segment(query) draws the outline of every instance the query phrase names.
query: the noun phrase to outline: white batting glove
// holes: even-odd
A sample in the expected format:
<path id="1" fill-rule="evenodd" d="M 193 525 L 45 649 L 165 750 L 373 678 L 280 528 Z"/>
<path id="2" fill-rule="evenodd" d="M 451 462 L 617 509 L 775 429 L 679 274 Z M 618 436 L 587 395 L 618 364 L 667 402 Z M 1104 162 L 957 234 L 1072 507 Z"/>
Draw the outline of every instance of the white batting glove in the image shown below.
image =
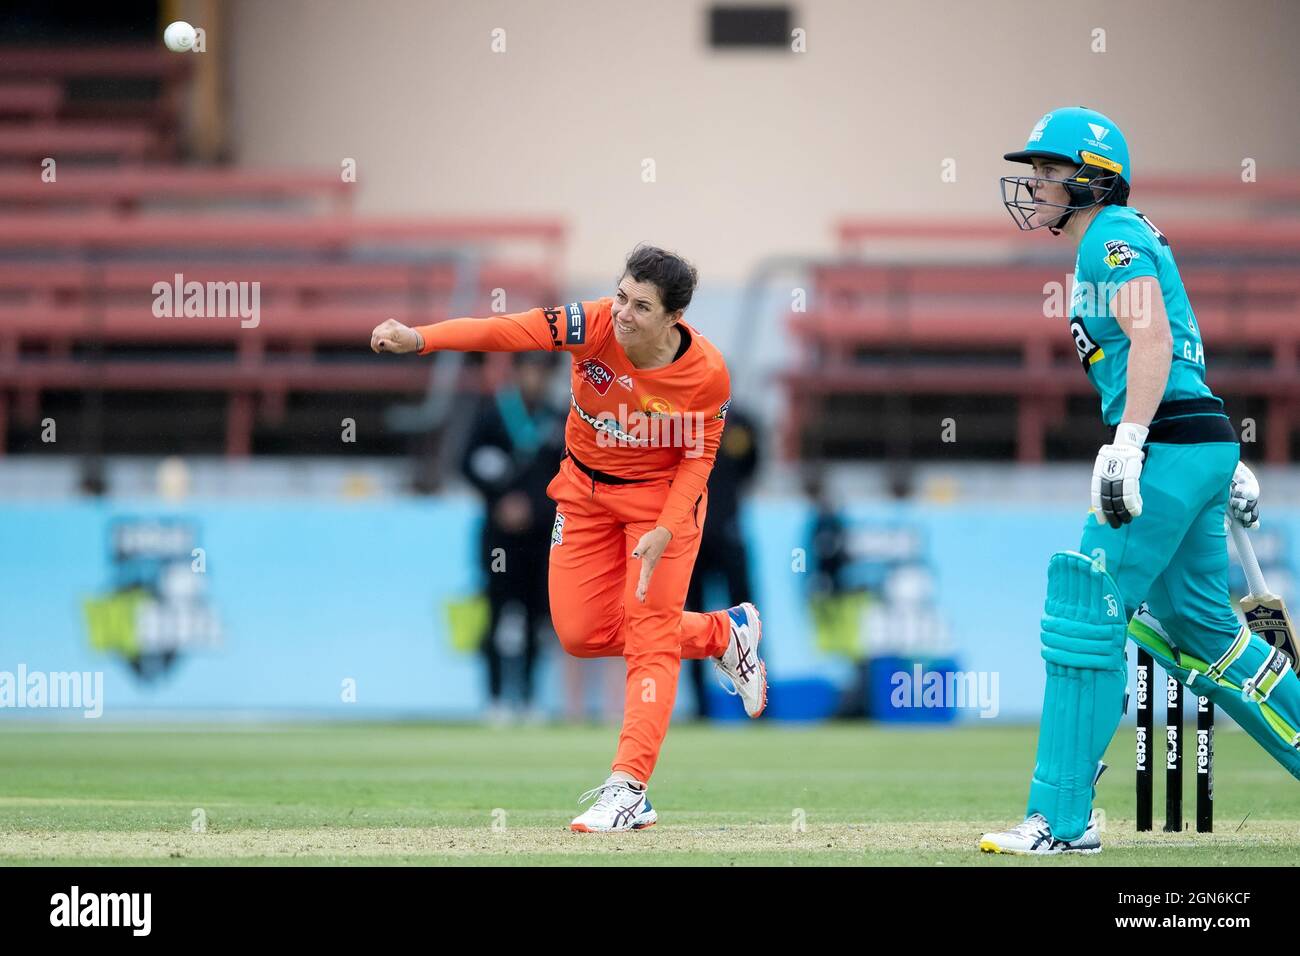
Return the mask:
<path id="1" fill-rule="evenodd" d="M 1095 461 L 1091 487 L 1092 508 L 1099 524 L 1109 523 L 1112 528 L 1118 528 L 1142 514 L 1142 500 L 1140 492 L 1140 478 L 1144 456 L 1142 449 L 1149 431 L 1147 427 L 1131 423 L 1122 423 L 1118 426 L 1113 443 L 1102 446 Z"/>
<path id="2" fill-rule="evenodd" d="M 1239 462 L 1232 478 L 1230 486 L 1229 511 L 1231 518 L 1245 528 L 1252 529 L 1259 526 L 1259 504 L 1260 488 L 1255 475 L 1244 463 Z"/>

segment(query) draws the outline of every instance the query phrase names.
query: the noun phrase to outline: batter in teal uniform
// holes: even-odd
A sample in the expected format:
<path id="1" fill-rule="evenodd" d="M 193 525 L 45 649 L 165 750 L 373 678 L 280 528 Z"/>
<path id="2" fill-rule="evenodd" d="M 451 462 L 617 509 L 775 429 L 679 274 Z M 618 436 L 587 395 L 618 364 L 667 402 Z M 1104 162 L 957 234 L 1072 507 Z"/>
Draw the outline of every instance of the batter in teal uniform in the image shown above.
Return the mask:
<path id="1" fill-rule="evenodd" d="M 1200 334 L 1166 236 L 1144 215 L 1127 205 L 1132 180 L 1129 150 L 1119 126 L 1097 111 L 1076 107 L 1048 112 L 1034 127 L 1023 150 L 1006 154 L 1006 160 L 1032 165 L 1033 175 L 1002 178 L 1003 203 L 1022 230 L 1043 228 L 1076 241 L 1077 254 L 1068 321 L 1080 364 L 1100 397 L 1102 419 L 1115 433 L 1094 460 L 1090 507 L 1078 551 L 1060 551 L 1050 558 L 1041 638 L 1047 678 L 1036 760 L 1024 822 L 1004 832 L 984 834 L 979 845 L 983 851 L 1020 854 L 1097 853 L 1102 847 L 1092 802 L 1103 755 L 1124 713 L 1127 637 L 1152 653 L 1167 671 L 1226 711 L 1289 771 L 1300 779 L 1300 682 L 1287 655 L 1240 625 L 1229 601 L 1225 515 L 1249 528 L 1258 525 L 1259 483 L 1239 459 L 1237 437 L 1220 401 L 1205 383 L 1205 356 Z"/>

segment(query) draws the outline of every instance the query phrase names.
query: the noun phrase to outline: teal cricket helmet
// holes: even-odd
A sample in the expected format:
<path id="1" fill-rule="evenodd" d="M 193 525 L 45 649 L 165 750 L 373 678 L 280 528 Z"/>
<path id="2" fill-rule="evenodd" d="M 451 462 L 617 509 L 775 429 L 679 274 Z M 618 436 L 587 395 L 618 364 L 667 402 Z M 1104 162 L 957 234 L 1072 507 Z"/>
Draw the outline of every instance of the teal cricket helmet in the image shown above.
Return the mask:
<path id="1" fill-rule="evenodd" d="M 1128 144 L 1117 124 L 1100 112 L 1082 107 L 1069 107 L 1054 110 L 1044 115 L 1031 130 L 1024 149 L 1004 154 L 1005 160 L 1029 164 L 1034 158 L 1057 160 L 1080 168 L 1065 179 L 1046 179 L 1039 177 L 1002 177 L 1003 204 L 1022 230 L 1047 226 L 1057 234 L 1074 212 L 1108 202 L 1125 205 L 1131 183 L 1131 174 Z M 1042 182 L 1060 183 L 1071 200 L 1067 205 L 1034 199 L 1035 187 Z M 1060 216 L 1042 216 L 1043 207 L 1062 209 Z M 1036 213 L 1044 220 L 1031 225 Z"/>

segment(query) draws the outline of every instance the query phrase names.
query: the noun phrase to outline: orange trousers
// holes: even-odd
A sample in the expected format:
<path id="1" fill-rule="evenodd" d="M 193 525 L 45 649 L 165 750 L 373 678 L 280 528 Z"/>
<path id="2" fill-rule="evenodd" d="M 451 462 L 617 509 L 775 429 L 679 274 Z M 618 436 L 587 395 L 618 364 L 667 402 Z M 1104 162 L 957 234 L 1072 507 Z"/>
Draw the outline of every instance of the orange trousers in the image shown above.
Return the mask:
<path id="1" fill-rule="evenodd" d="M 730 620 L 725 610 L 705 613 L 683 611 L 707 509 L 707 493 L 702 496 L 694 513 L 675 534 L 655 567 L 644 603 L 635 598 L 642 562 L 630 556 L 641 537 L 655 527 L 670 484 L 667 480 L 625 485 L 594 483 L 567 458 L 546 491 L 557 506 L 549 559 L 549 592 L 552 622 L 564 650 L 575 657 L 624 656 L 627 668 L 623 723 L 612 770 L 625 772 L 648 783 L 658 759 L 675 700 L 681 660 L 722 656 L 730 640 Z"/>

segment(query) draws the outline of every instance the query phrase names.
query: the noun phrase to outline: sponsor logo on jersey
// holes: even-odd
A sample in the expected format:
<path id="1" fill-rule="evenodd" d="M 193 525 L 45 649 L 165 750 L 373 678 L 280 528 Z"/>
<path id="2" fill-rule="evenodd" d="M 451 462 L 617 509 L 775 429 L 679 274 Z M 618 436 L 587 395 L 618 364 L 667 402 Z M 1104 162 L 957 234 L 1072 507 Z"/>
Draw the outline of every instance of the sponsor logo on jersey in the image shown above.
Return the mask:
<path id="1" fill-rule="evenodd" d="M 618 384 L 625 389 L 629 391 L 633 390 L 634 386 L 632 378 L 628 375 L 624 374 L 619 376 L 617 379 Z"/>
<path id="2" fill-rule="evenodd" d="M 1080 361 L 1085 370 L 1105 357 L 1104 352 L 1091 338 L 1081 320 L 1073 319 L 1070 325 L 1070 330 L 1075 342 L 1077 353 Z"/>
<path id="3" fill-rule="evenodd" d="M 557 510 L 553 526 L 551 538 L 551 547 L 562 545 L 563 539 L 563 531 L 565 520 L 565 516 Z"/>
<path id="4" fill-rule="evenodd" d="M 715 417 L 720 420 L 725 419 L 726 415 L 730 408 L 732 403 L 732 398 L 730 397 L 725 401 L 723 402 L 718 413 Z"/>
<path id="5" fill-rule="evenodd" d="M 1131 248 L 1127 242 L 1122 240 L 1105 241 L 1106 254 L 1103 260 L 1109 268 L 1120 268 L 1126 266 L 1136 259 L 1140 257 L 1139 253 Z"/>
<path id="6" fill-rule="evenodd" d="M 682 448 L 686 458 L 700 457 L 704 452 L 704 439 L 706 428 L 705 414 L 700 412 L 648 412 L 620 403 L 617 410 L 603 410 L 593 415 L 579 405 L 571 392 L 571 407 L 580 420 L 591 426 L 596 432 L 596 443 L 598 447 Z"/>
<path id="7" fill-rule="evenodd" d="M 558 324 L 563 315 L 563 310 L 558 307 L 542 309 L 547 322 L 552 344 L 552 350 L 558 350 L 562 348 L 562 344 L 558 326 Z"/>
<path id="8" fill-rule="evenodd" d="M 610 413 L 600 413 L 596 416 L 591 415 L 577 403 L 576 396 L 571 393 L 571 406 L 581 420 L 589 425 L 599 433 L 607 434 L 621 444 L 640 446 L 648 446 L 651 442 L 631 434 L 626 429 L 621 427 L 617 417 Z"/>
<path id="9" fill-rule="evenodd" d="M 614 374 L 611 368 L 597 359 L 587 359 L 580 364 L 579 371 L 583 378 L 602 396 L 606 394 L 614 380 Z"/>
<path id="10" fill-rule="evenodd" d="M 567 315 L 566 336 L 566 343 L 570 345 L 585 345 L 586 321 L 585 311 L 581 302 L 572 302 L 566 308 Z"/>

